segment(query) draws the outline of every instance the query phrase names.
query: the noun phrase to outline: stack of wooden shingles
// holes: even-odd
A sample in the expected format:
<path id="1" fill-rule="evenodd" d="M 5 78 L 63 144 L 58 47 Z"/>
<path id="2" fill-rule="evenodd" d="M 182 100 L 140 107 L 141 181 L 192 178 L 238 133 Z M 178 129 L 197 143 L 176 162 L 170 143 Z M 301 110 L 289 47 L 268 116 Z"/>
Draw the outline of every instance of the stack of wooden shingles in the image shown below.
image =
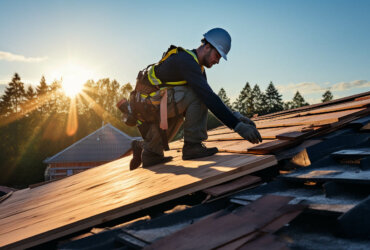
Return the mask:
<path id="1" fill-rule="evenodd" d="M 209 147 L 217 146 L 221 152 L 247 153 L 256 154 L 275 154 L 281 150 L 300 144 L 305 140 L 332 132 L 345 126 L 352 121 L 370 114 L 370 92 L 366 92 L 361 94 L 327 102 L 276 113 L 264 116 L 254 119 L 258 129 L 264 142 L 256 146 L 250 143 L 242 138 L 236 133 L 227 127 L 223 126 L 208 132 L 209 137 L 205 144 Z"/>
<path id="2" fill-rule="evenodd" d="M 305 207 L 304 205 L 292 205 L 288 204 L 292 197 L 270 195 L 266 195 L 248 205 L 244 206 L 233 212 L 228 212 L 224 210 L 214 213 L 177 232 L 156 241 L 143 249 L 246 249 L 287 249 L 285 243 L 279 241 L 277 237 L 273 234 L 285 224 L 289 222 L 302 212 Z"/>
<path id="3" fill-rule="evenodd" d="M 235 212 L 229 213 L 224 211 L 213 214 L 175 233 L 154 242 L 147 249 L 231 249 L 285 249 L 286 245 L 280 242 L 273 233 L 300 214 L 304 207 L 300 205 L 289 205 L 288 202 L 293 198 L 271 195 L 266 195 Z M 237 133 L 224 126 L 208 132 L 209 138 L 205 143 L 207 147 L 218 147 L 220 152 L 259 154 L 274 154 L 278 156 L 280 152 L 287 152 L 286 149 L 302 143 L 310 143 L 308 139 L 326 134 L 337 130 L 362 117 L 369 116 L 370 112 L 370 92 L 364 93 L 344 98 L 291 110 L 279 112 L 254 119 L 264 142 L 256 146 L 243 139 Z M 221 196 L 234 191 L 259 185 L 261 177 L 247 175 L 227 183 L 202 190 L 211 197 Z M 181 149 L 182 142 L 171 143 L 171 149 Z M 212 237 L 203 237 L 210 234 Z M 314 142 L 321 140 L 310 140 Z"/>

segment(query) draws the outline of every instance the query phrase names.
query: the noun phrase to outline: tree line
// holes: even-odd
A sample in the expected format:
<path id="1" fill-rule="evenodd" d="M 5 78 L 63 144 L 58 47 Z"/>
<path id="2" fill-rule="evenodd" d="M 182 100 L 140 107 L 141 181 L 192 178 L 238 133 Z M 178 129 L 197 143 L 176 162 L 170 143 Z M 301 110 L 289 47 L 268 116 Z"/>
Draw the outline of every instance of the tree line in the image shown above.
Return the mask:
<path id="1" fill-rule="evenodd" d="M 221 88 L 218 95 L 221 99 L 227 106 L 233 110 L 240 112 L 242 115 L 250 117 L 263 115 L 284 110 L 296 108 L 304 106 L 309 105 L 298 90 L 291 101 L 283 102 L 282 96 L 274 86 L 273 82 L 270 82 L 265 91 L 261 91 L 260 87 L 256 83 L 252 88 L 248 81 L 244 87 L 235 101 L 232 104 L 229 97 L 228 99 L 225 89 Z M 334 98 L 330 90 L 327 90 L 322 96 L 322 102 L 330 101 Z"/>
<path id="2" fill-rule="evenodd" d="M 104 124 L 109 123 L 126 133 L 132 135 L 138 135 L 135 128 L 126 126 L 121 121 L 120 111 L 116 109 L 115 104 L 121 99 L 128 96 L 133 87 L 128 83 L 121 85 L 115 80 L 107 78 L 96 81 L 87 81 L 84 86 L 84 92 L 75 99 L 67 97 L 62 89 L 62 81 L 54 81 L 48 84 L 43 76 L 36 87 L 30 86 L 26 87 L 17 72 L 8 84 L 0 100 L 0 133 L 2 137 L 0 144 L 0 185 L 19 187 L 25 187 L 30 184 L 44 181 L 44 172 L 46 165 L 42 163 L 46 158 L 52 156 L 101 127 Z"/>
<path id="3" fill-rule="evenodd" d="M 110 123 L 122 131 L 132 136 L 139 136 L 137 128 L 126 126 L 121 120 L 121 113 L 114 105 L 124 97 L 128 97 L 133 88 L 130 83 L 122 84 L 108 78 L 101 79 L 97 81 L 89 80 L 84 85 L 84 91 L 75 98 L 68 98 L 62 89 L 62 82 L 57 80 L 47 83 L 46 79 L 42 76 L 39 83 L 34 87 L 30 85 L 26 87 L 19 74 L 15 73 L 0 99 L 0 133 L 2 137 L 0 144 L 0 185 L 4 185 L 16 187 L 25 187 L 30 184 L 44 181 L 44 172 L 46 165 L 42 163 L 45 159 L 57 153 L 101 127 L 103 124 Z M 227 106 L 247 116 L 261 115 L 286 109 L 309 105 L 298 91 L 291 102 L 283 103 L 281 96 L 271 81 L 265 92 L 262 92 L 256 83 L 252 89 L 248 81 L 236 100 L 232 104 L 225 91 L 222 87 L 218 94 Z M 221 124 L 212 114 L 209 115 L 208 122 L 208 128 L 213 128 Z M 324 94 L 323 101 L 331 100 L 334 96 L 328 91 Z M 181 136 L 181 131 L 177 137 Z"/>

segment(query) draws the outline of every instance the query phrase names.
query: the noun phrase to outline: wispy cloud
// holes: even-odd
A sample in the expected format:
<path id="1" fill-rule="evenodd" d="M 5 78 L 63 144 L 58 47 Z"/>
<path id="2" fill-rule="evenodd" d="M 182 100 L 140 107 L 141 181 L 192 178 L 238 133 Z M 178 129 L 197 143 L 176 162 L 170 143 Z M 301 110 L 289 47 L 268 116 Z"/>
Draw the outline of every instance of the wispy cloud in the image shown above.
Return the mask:
<path id="1" fill-rule="evenodd" d="M 333 91 L 343 91 L 355 88 L 365 88 L 370 87 L 370 81 L 362 80 L 354 80 L 356 81 L 348 82 L 343 82 L 337 83 L 333 85 L 332 85 L 330 89 Z"/>
<path id="2" fill-rule="evenodd" d="M 277 87 L 280 92 L 284 94 L 293 93 L 297 92 L 295 91 L 299 91 L 302 93 L 309 94 L 322 92 L 323 91 L 328 88 L 322 87 L 318 84 L 314 82 L 302 82 L 300 83 L 293 83 L 285 85 L 278 85 Z"/>
<path id="3" fill-rule="evenodd" d="M 0 60 L 10 61 L 25 62 L 39 62 L 49 59 L 46 57 L 26 57 L 22 55 L 19 55 L 8 52 L 2 51 L 0 51 Z"/>
<path id="4" fill-rule="evenodd" d="M 341 82 L 333 84 L 325 82 L 322 87 L 317 83 L 313 82 L 309 82 L 293 83 L 285 85 L 278 85 L 277 87 L 279 91 L 283 94 L 289 94 L 294 93 L 297 91 L 304 94 L 309 94 L 322 93 L 327 90 L 329 90 L 333 92 L 339 92 L 348 90 L 356 88 L 369 88 L 370 86 L 370 81 L 364 80 L 353 80 L 355 81 L 347 82 Z"/>

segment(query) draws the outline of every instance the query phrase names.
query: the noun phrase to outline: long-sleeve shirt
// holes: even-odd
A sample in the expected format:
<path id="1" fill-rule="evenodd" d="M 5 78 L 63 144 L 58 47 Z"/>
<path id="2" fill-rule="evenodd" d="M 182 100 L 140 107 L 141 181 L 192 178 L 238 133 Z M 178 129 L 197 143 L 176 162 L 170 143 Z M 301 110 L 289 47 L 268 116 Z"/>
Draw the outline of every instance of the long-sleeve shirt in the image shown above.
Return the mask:
<path id="1" fill-rule="evenodd" d="M 180 50 L 178 53 L 170 56 L 169 58 L 159 65 L 155 67 L 155 75 L 163 82 L 169 82 L 186 80 L 188 85 L 204 103 L 211 112 L 223 123 L 233 130 L 239 121 L 233 114 L 231 111 L 214 92 L 208 84 L 205 72 L 202 72 L 200 66 L 189 53 Z M 196 55 L 196 50 L 192 50 L 193 51 Z"/>

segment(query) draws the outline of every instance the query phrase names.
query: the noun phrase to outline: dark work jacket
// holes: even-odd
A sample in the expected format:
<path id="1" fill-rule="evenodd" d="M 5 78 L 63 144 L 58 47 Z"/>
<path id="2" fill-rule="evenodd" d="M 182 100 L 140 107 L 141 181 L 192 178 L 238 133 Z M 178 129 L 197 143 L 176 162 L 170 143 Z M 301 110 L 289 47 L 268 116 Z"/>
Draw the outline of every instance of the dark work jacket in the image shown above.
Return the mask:
<path id="1" fill-rule="evenodd" d="M 200 66 L 191 55 L 184 51 L 179 51 L 178 54 L 171 55 L 169 58 L 159 65 L 155 67 L 155 75 L 163 82 L 169 82 L 186 80 L 189 87 L 191 87 L 196 94 L 216 117 L 227 126 L 233 130 L 239 121 L 233 114 L 231 111 L 213 91 L 207 81 L 206 74 L 202 72 Z M 192 51 L 196 54 L 196 50 Z"/>

